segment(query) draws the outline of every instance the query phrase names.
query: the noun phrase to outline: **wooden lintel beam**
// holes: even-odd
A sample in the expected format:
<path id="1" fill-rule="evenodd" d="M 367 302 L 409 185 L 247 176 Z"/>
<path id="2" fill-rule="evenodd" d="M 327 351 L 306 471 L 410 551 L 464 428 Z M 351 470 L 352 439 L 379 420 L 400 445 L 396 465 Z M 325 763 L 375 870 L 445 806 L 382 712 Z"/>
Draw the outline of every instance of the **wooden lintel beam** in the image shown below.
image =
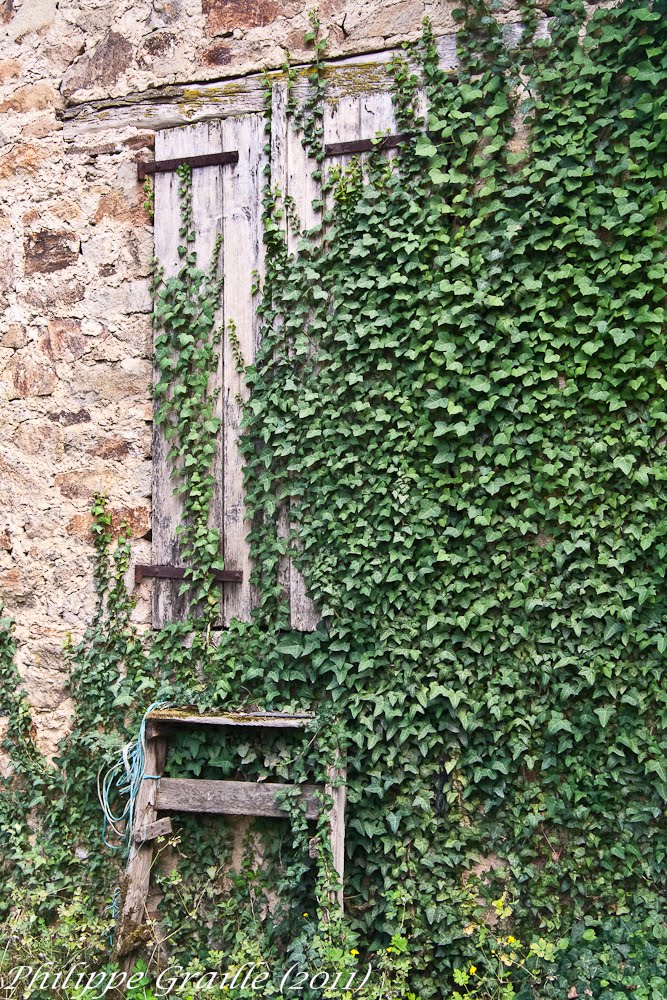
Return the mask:
<path id="1" fill-rule="evenodd" d="M 277 795 L 289 788 L 298 787 L 306 802 L 306 816 L 310 819 L 317 818 L 320 808 L 316 794 L 319 786 L 303 784 L 298 786 L 267 782 L 219 781 L 200 779 L 179 779 L 161 778 L 156 802 L 158 811 L 178 812 L 211 813 L 222 815 L 233 815 L 286 818 L 287 812 L 278 804 Z"/>

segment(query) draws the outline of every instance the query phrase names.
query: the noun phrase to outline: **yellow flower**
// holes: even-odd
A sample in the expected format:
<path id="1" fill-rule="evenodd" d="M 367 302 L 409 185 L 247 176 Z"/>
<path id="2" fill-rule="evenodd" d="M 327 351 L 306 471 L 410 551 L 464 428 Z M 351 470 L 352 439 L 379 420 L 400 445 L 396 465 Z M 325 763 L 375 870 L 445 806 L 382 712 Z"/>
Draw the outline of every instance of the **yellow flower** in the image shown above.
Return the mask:
<path id="1" fill-rule="evenodd" d="M 307 918 L 309 916 L 308 912 L 304 912 L 303 915 L 303 917 Z"/>
<path id="2" fill-rule="evenodd" d="M 507 939 L 507 940 L 509 944 L 513 944 L 517 942 L 516 941 L 517 939 L 511 935 L 509 935 Z"/>
<path id="3" fill-rule="evenodd" d="M 350 950 L 350 954 L 353 956 L 357 956 L 359 953 L 359 951 L 355 948 L 354 948 Z"/>
<path id="4" fill-rule="evenodd" d="M 477 970 L 477 968 L 475 965 L 471 965 L 469 971 L 469 975 L 474 976 Z"/>

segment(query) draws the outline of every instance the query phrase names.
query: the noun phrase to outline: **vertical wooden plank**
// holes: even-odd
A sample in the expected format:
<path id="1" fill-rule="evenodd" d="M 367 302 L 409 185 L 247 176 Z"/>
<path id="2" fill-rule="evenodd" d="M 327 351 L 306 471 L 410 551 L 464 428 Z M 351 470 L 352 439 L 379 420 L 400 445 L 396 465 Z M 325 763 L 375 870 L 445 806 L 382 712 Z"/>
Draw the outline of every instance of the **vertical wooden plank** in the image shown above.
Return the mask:
<path id="1" fill-rule="evenodd" d="M 314 228 L 319 220 L 319 215 L 313 208 L 313 202 L 319 195 L 319 187 L 313 178 L 313 172 L 317 170 L 317 162 L 310 158 L 292 121 L 288 121 L 286 150 L 287 154 L 287 190 L 294 203 L 296 212 L 303 230 L 308 231 Z M 292 560 L 290 567 L 290 618 L 292 628 L 302 631 L 311 631 L 316 628 L 319 618 L 313 603 L 306 592 L 305 580 Z M 293 253 L 301 235 L 293 232 L 291 227 L 288 234 L 288 250 Z M 298 528 L 298 523 L 291 523 L 291 528 Z"/>
<path id="2" fill-rule="evenodd" d="M 388 133 L 395 134 L 398 130 L 395 119 L 393 104 L 390 93 L 366 95 L 359 98 L 359 138 L 374 138 L 380 134 Z M 382 152 L 383 158 L 392 159 L 398 154 L 396 148 Z"/>
<path id="3" fill-rule="evenodd" d="M 180 558 L 175 533 L 181 517 L 182 503 L 174 494 L 167 457 L 169 446 L 160 427 L 154 424 L 152 455 L 152 562 L 160 564 L 180 564 Z M 156 174 L 154 182 L 154 233 L 155 255 L 167 278 L 175 274 L 178 268 L 178 259 L 180 203 L 178 194 L 179 180 L 176 173 Z M 152 586 L 153 613 L 152 618 L 153 628 L 160 628 L 168 621 L 182 616 L 182 603 L 178 597 L 178 585 L 167 581 L 154 580 Z M 186 155 L 190 152 L 190 127 L 155 133 L 155 159 L 165 159 Z"/>
<path id="4" fill-rule="evenodd" d="M 152 545 L 153 563 L 183 565 L 176 532 L 181 521 L 182 505 L 180 498 L 174 495 L 170 464 L 167 460 L 169 445 L 160 428 L 154 427 L 153 442 L 152 492 L 153 500 Z M 195 168 L 192 177 L 194 247 L 198 255 L 198 266 L 206 271 L 209 267 L 216 238 L 221 229 L 222 211 L 222 176 L 227 167 Z M 155 178 L 155 254 L 167 278 L 177 273 L 179 265 L 178 247 L 182 242 L 179 232 L 180 220 L 179 178 L 175 172 L 157 174 Z M 220 123 L 210 122 L 156 133 L 155 159 L 167 159 L 222 150 Z M 153 583 L 153 628 L 160 628 L 167 622 L 181 619 L 188 614 L 187 599 L 178 596 L 179 582 L 156 579 Z M 221 492 L 219 488 L 212 504 L 212 521 L 222 532 L 222 513 Z M 215 480 L 221 482 L 222 446 L 220 442 L 214 463 Z M 222 358 L 212 376 L 211 387 L 222 385 Z M 217 400 L 216 415 L 221 416 L 222 400 Z M 222 310 L 217 321 L 222 324 Z"/>
<path id="5" fill-rule="evenodd" d="M 325 144 L 357 140 L 361 137 L 360 124 L 360 101 L 358 96 L 341 98 L 327 103 L 324 116 L 324 140 Z M 334 170 L 346 169 L 353 157 L 348 155 L 325 159 L 325 170 L 327 174 Z M 326 211 L 330 212 L 333 206 L 333 193 L 328 191 L 325 204 Z"/>
<path id="6" fill-rule="evenodd" d="M 332 901 L 337 903 L 342 912 L 344 908 L 343 890 L 345 851 L 345 818 L 346 796 L 346 767 L 337 761 L 335 765 L 330 765 L 327 769 L 328 782 L 326 786 L 326 793 L 332 797 L 333 802 L 329 818 L 330 840 L 334 867 L 339 876 L 339 886 L 337 892 L 332 895 Z"/>
<path id="7" fill-rule="evenodd" d="M 143 781 L 136 800 L 129 858 L 125 879 L 125 890 L 115 948 L 117 957 L 123 959 L 123 965 L 126 970 L 132 969 L 135 951 L 147 937 L 141 930 L 146 918 L 146 904 L 148 895 L 153 854 L 153 840 L 137 845 L 135 835 L 157 819 L 157 801 L 159 781 L 146 777 Z M 166 755 L 166 738 L 156 737 L 146 741 L 145 764 L 145 774 L 161 776 L 164 768 Z"/>
<path id="8" fill-rule="evenodd" d="M 273 191 L 278 193 L 283 211 L 281 223 L 286 239 L 288 226 L 285 208 L 285 198 L 288 192 L 287 148 L 288 136 L 287 101 L 287 82 L 280 81 L 273 84 L 272 93 L 271 126 L 271 186 Z M 290 602 L 290 582 L 291 560 L 285 556 L 280 559 L 278 570 L 278 583 L 285 599 Z M 287 538 L 289 531 L 289 512 L 287 503 L 282 502 L 277 513 L 277 534 L 280 539 Z"/>
<path id="9" fill-rule="evenodd" d="M 223 616 L 226 625 L 234 618 L 249 621 L 253 604 L 250 582 L 251 566 L 247 537 L 250 527 L 245 515 L 243 483 L 243 462 L 239 447 L 240 426 L 243 406 L 248 394 L 243 371 L 239 370 L 239 351 L 244 365 L 253 363 L 258 336 L 258 323 L 252 289 L 254 271 L 259 271 L 263 262 L 261 203 L 264 162 L 264 121 L 261 115 L 247 115 L 222 122 L 223 148 L 238 149 L 239 162 L 224 174 L 223 260 L 224 274 L 224 312 L 225 316 L 223 378 L 223 481 L 224 559 L 226 568 L 243 571 L 243 583 L 224 585 Z"/>
<path id="10" fill-rule="evenodd" d="M 303 143 L 303 136 L 296 130 L 293 119 L 287 121 L 287 190 L 294 202 L 296 211 L 302 230 L 308 231 L 316 225 L 320 216 L 313 208 L 313 201 L 319 197 L 319 186 L 313 178 L 313 174 L 317 169 L 317 162 L 310 157 Z M 290 231 L 287 248 L 293 253 L 300 236 Z"/>

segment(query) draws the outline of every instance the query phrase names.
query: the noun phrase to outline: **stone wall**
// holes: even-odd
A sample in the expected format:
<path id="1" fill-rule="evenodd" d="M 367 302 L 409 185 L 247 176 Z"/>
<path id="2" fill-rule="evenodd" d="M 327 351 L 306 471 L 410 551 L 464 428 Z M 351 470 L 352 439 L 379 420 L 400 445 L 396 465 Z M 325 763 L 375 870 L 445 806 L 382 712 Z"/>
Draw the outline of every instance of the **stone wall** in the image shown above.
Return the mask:
<path id="1" fill-rule="evenodd" d="M 136 131 L 98 132 L 66 144 L 58 115 L 66 106 L 94 99 L 117 97 L 161 84 L 228 77 L 282 64 L 288 47 L 295 62 L 309 59 L 302 42 L 312 2 L 265 0 L 0 0 L 0 113 L 0 180 L 4 196 L 0 204 L 0 429 L 0 597 L 16 623 L 20 668 L 29 695 L 42 748 L 51 755 L 70 718 L 63 651 L 67 633 L 80 637 L 94 608 L 89 509 L 95 491 L 108 493 L 116 529 L 123 519 L 129 520 L 140 560 L 149 562 L 151 407 L 150 329 L 147 275 L 152 233 L 136 174 L 136 159 L 151 157 L 153 135 Z M 429 15 L 438 34 L 453 33 L 452 3 L 415 0 L 321 0 L 320 15 L 334 55 L 376 51 L 418 34 L 423 16 Z M 137 621 L 148 627 L 148 602 L 145 597 L 136 608 Z M 509 22 L 518 19 L 509 0 L 499 13 Z"/>

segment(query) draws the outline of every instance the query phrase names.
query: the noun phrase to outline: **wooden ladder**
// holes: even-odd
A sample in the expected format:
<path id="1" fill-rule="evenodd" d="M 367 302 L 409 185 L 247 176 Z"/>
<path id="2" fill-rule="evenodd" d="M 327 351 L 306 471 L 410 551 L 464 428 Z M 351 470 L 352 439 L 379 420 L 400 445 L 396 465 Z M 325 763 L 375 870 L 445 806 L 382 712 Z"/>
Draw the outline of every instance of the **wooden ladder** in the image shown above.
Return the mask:
<path id="1" fill-rule="evenodd" d="M 128 864 L 125 876 L 123 898 L 116 936 L 115 953 L 127 972 L 132 968 L 136 951 L 152 937 L 147 921 L 147 904 L 155 839 L 173 832 L 169 816 L 158 818 L 158 812 L 210 813 L 220 815 L 287 818 L 287 812 L 280 806 L 278 796 L 287 789 L 298 787 L 305 802 L 307 819 L 316 819 L 320 810 L 318 792 L 325 791 L 333 800 L 329 813 L 329 833 L 334 866 L 339 878 L 338 890 L 332 896 L 332 902 L 342 910 L 345 837 L 346 770 L 341 761 L 327 768 L 328 783 L 324 786 L 230 780 L 176 779 L 163 777 L 169 734 L 183 725 L 293 729 L 305 727 L 314 717 L 309 714 L 264 713 L 239 713 L 220 715 L 200 715 L 157 710 L 147 716 L 144 778 L 136 800 Z"/>

